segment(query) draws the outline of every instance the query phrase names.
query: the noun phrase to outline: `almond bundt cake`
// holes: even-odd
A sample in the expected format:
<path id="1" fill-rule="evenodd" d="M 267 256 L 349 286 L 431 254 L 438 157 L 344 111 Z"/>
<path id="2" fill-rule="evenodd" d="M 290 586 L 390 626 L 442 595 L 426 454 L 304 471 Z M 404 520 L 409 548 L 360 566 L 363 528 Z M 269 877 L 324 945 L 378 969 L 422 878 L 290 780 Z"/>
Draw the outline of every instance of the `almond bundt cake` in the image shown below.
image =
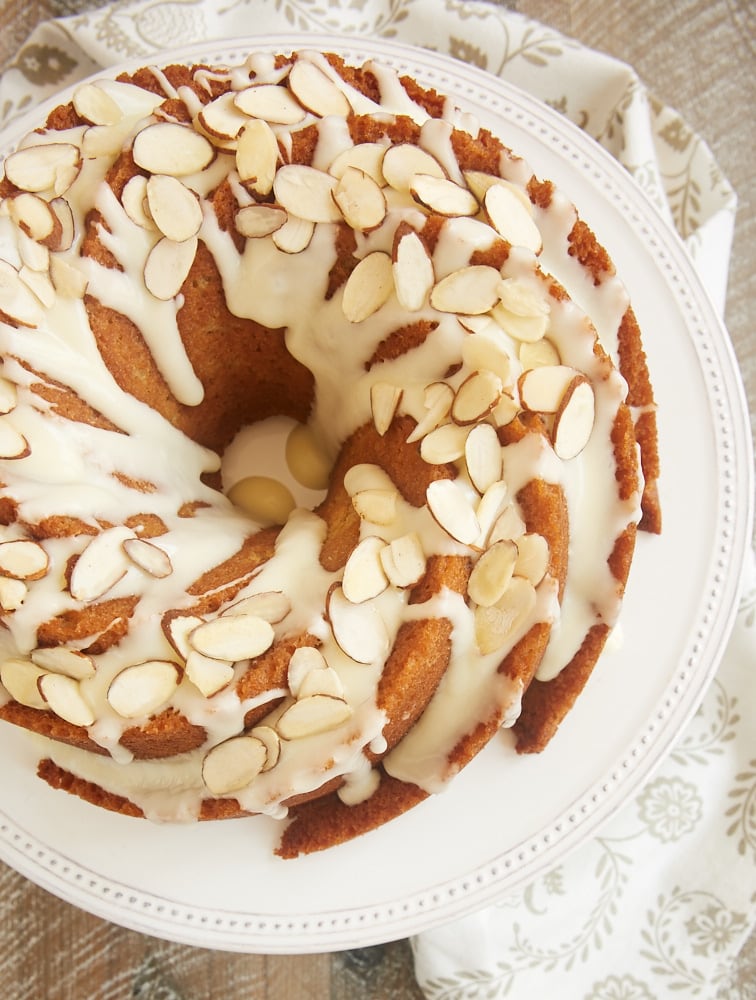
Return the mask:
<path id="1" fill-rule="evenodd" d="M 173 65 L 83 84 L 6 158 L 0 189 L 0 681 L 0 716 L 38 740 L 40 777 L 95 804 L 132 816 L 181 821 L 263 814 L 282 818 L 281 856 L 318 850 L 376 827 L 440 789 L 503 727 L 512 728 L 519 753 L 543 750 L 584 685 L 617 618 L 638 528 L 660 530 L 654 402 L 638 326 L 611 260 L 565 196 L 449 100 L 376 62 L 353 68 L 334 55 L 306 51 L 287 56 L 256 53 L 234 67 Z"/>

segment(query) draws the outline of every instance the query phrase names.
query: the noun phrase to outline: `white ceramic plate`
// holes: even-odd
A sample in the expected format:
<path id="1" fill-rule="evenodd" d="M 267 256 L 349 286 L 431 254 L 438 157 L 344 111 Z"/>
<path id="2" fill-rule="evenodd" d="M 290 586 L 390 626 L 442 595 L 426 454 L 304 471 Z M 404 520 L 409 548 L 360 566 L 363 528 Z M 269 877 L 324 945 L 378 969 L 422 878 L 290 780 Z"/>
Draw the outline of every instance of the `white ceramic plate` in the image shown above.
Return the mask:
<path id="1" fill-rule="evenodd" d="M 741 564 L 750 541 L 751 453 L 744 398 L 730 343 L 679 242 L 620 166 L 590 139 L 550 109 L 484 72 L 439 55 L 382 41 L 284 35 L 202 46 L 181 55 L 193 61 L 240 62 L 251 48 L 285 51 L 304 46 L 340 51 L 349 61 L 378 57 L 456 99 L 529 161 L 537 175 L 554 180 L 574 201 L 615 260 L 628 285 L 643 329 L 659 407 L 664 534 L 640 540 L 622 618 L 624 645 L 606 657 L 546 753 L 518 759 L 506 737 L 495 740 L 445 791 L 383 828 L 330 852 L 285 862 L 272 856 L 276 829 L 266 818 L 187 826 L 161 826 L 108 814 L 51 789 L 32 777 L 37 758 L 26 734 L 4 726 L 0 732 L 4 770 L 0 817 L 0 856 L 44 888 L 95 914 L 140 931 L 195 945 L 251 952 L 314 952 L 368 945 L 409 935 L 473 910 L 517 888 L 596 831 L 652 771 L 695 710 L 718 665 L 735 613 Z M 31 124 L 27 119 L 6 135 L 0 154 Z"/>

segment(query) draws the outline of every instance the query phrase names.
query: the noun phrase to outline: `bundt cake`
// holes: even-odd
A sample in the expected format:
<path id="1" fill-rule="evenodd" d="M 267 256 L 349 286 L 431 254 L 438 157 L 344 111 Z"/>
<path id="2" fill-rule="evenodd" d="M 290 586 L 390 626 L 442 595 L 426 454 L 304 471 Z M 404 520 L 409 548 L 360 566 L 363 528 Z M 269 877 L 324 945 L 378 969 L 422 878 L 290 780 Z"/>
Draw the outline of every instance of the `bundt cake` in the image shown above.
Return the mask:
<path id="1" fill-rule="evenodd" d="M 617 618 L 638 527 L 659 531 L 655 410 L 638 324 L 607 253 L 564 195 L 448 99 L 377 63 L 351 67 L 336 55 L 305 51 L 288 55 L 252 54 L 238 67 L 173 65 L 83 84 L 6 158 L 0 189 L 0 607 L 0 717 L 35 734 L 43 780 L 110 810 L 162 820 L 220 819 L 260 813 L 283 819 L 279 854 L 288 857 L 333 845 L 382 824 L 441 788 L 503 727 L 512 728 L 518 752 L 542 751 L 580 693 Z"/>

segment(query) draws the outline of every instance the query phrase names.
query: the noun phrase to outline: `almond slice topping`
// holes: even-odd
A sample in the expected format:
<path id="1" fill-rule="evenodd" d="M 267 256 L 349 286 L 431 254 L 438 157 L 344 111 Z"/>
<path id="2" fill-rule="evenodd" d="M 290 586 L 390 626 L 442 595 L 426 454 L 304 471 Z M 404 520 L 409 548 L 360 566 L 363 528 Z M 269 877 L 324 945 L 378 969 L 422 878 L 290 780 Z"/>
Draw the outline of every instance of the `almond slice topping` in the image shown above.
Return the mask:
<path id="1" fill-rule="evenodd" d="M 92 539 L 78 558 L 71 574 L 69 587 L 71 595 L 74 599 L 89 602 L 96 600 L 113 587 L 125 574 L 130 564 L 123 549 L 123 544 L 126 539 L 133 537 L 131 530 L 122 526 L 109 529 Z"/>
<path id="2" fill-rule="evenodd" d="M 51 191 L 57 195 L 63 194 L 75 180 L 81 166 L 81 154 L 77 147 L 69 143 L 54 142 L 26 147 L 10 154 L 5 161 L 5 174 L 9 181 L 21 190 L 37 193 Z"/>
<path id="3" fill-rule="evenodd" d="M 388 582 L 381 560 L 381 552 L 386 546 L 385 541 L 377 536 L 366 536 L 357 544 L 348 557 L 343 570 L 342 587 L 344 595 L 350 602 L 358 604 L 377 596 L 386 589 Z"/>
<path id="4" fill-rule="evenodd" d="M 95 666 L 92 657 L 82 651 L 61 646 L 60 647 L 40 648 L 32 651 L 31 658 L 34 664 L 43 670 L 64 674 L 79 681 L 95 675 Z"/>
<path id="5" fill-rule="evenodd" d="M 394 283 L 398 300 L 405 309 L 416 311 L 422 308 L 435 282 L 435 275 L 432 260 L 426 244 L 420 235 L 404 221 L 397 228 L 395 235 L 392 254 Z"/>
<path id="6" fill-rule="evenodd" d="M 234 677 L 234 669 L 231 663 L 208 657 L 191 649 L 185 663 L 185 675 L 205 697 L 212 697 L 230 684 Z"/>
<path id="7" fill-rule="evenodd" d="M 376 251 L 369 254 L 360 261 L 351 273 L 343 289 L 342 306 L 345 317 L 351 322 L 356 323 L 361 322 L 377 312 L 389 298 L 393 290 L 392 264 L 389 255 L 380 251 Z"/>
<path id="8" fill-rule="evenodd" d="M 480 535 L 476 544 L 481 548 L 485 548 L 492 541 L 489 536 L 496 522 L 508 504 L 509 496 L 509 490 L 507 484 L 503 479 L 499 479 L 488 487 L 481 496 L 476 512 L 480 528 Z"/>
<path id="9" fill-rule="evenodd" d="M 180 670 L 175 662 L 164 660 L 149 660 L 127 667 L 115 676 L 107 691 L 107 699 L 113 709 L 121 716 L 128 719 L 152 715 L 170 699 L 178 686 L 180 679 Z"/>
<path id="10" fill-rule="evenodd" d="M 495 543 L 483 553 L 475 564 L 468 580 L 468 594 L 472 601 L 483 607 L 491 607 L 501 599 L 512 578 L 518 554 L 517 544 L 510 540 L 502 540 Z"/>
<path id="11" fill-rule="evenodd" d="M 354 509 L 360 518 L 372 524 L 383 526 L 391 524 L 397 516 L 397 508 L 398 494 L 396 490 L 377 488 L 368 488 L 356 491 L 351 498 Z"/>
<path id="12" fill-rule="evenodd" d="M 267 747 L 257 736 L 241 735 L 218 744 L 209 751 L 204 758 L 202 766 L 202 777 L 205 785 L 211 794 L 220 796 L 237 792 L 249 786 L 265 766 L 268 755 Z"/>
<path id="13" fill-rule="evenodd" d="M 288 664 L 287 684 L 292 695 L 297 698 L 303 682 L 308 673 L 315 670 L 325 670 L 328 665 L 321 651 L 313 646 L 300 646 L 293 651 Z"/>
<path id="14" fill-rule="evenodd" d="M 549 548 L 545 537 L 536 533 L 526 533 L 517 538 L 517 557 L 514 571 L 517 575 L 526 578 L 535 588 L 542 581 L 548 569 L 549 559 Z"/>
<path id="15" fill-rule="evenodd" d="M 80 299 L 84 297 L 88 284 L 88 278 L 79 270 L 62 257 L 54 256 L 50 258 L 50 276 L 56 292 L 61 297 L 72 299 Z"/>
<path id="16" fill-rule="evenodd" d="M 36 580 L 45 576 L 49 566 L 49 560 L 46 550 L 38 543 L 32 540 L 18 539 L 0 543 L 0 574 L 21 580 Z"/>
<path id="17" fill-rule="evenodd" d="M 235 226 L 239 234 L 247 238 L 258 238 L 270 235 L 278 230 L 286 223 L 288 216 L 285 210 L 274 206 L 264 205 L 251 205 L 240 208 L 235 217 Z"/>
<path id="18" fill-rule="evenodd" d="M 224 615 L 247 614 L 257 616 L 272 624 L 280 623 L 290 612 L 292 607 L 289 597 L 281 591 L 265 591 L 251 595 L 236 602 L 224 611 Z"/>
<path id="19" fill-rule="evenodd" d="M 56 225 L 56 218 L 48 202 L 36 194 L 29 192 L 23 192 L 9 198 L 6 203 L 8 207 L 11 220 L 28 236 L 33 240 L 42 242 L 51 236 Z"/>
<path id="20" fill-rule="evenodd" d="M 526 533 L 526 526 L 514 503 L 507 503 L 500 510 L 492 525 L 488 539 L 488 544 L 491 545 L 502 539 L 511 539 L 517 541 L 518 545 L 521 538 Z M 518 575 L 528 577 L 528 573 L 522 573 L 518 571 Z"/>
<path id="21" fill-rule="evenodd" d="M 17 403 L 17 392 L 15 384 L 5 378 L 0 377 L 0 414 L 4 415 L 10 413 L 15 407 Z"/>
<path id="22" fill-rule="evenodd" d="M 479 209 L 478 202 L 469 190 L 446 178 L 441 178 L 426 174 L 417 173 L 410 179 L 410 192 L 415 200 L 435 213 L 448 217 L 462 217 L 476 215 Z"/>
<path id="23" fill-rule="evenodd" d="M 280 124 L 285 125 L 296 124 L 304 120 L 306 116 L 305 110 L 286 87 L 275 84 L 260 84 L 245 88 L 235 94 L 234 102 L 237 108 L 250 117 L 262 119 L 272 124 Z"/>
<path id="24" fill-rule="evenodd" d="M 481 423 L 472 428 L 466 438 L 464 454 L 469 477 L 474 487 L 481 495 L 485 494 L 486 490 L 502 478 L 502 450 L 496 430 L 491 424 Z"/>
<path id="25" fill-rule="evenodd" d="M 42 315 L 39 301 L 22 280 L 17 270 L 9 263 L 0 258 L 0 311 L 12 320 L 22 326 L 34 327 L 40 322 Z"/>
<path id="26" fill-rule="evenodd" d="M 44 673 L 38 680 L 38 687 L 41 694 L 48 707 L 59 717 L 75 726 L 84 727 L 91 726 L 96 719 L 92 708 L 83 695 L 78 681 L 71 677 L 57 673 Z"/>
<path id="27" fill-rule="evenodd" d="M 312 63 L 300 59 L 295 62 L 288 76 L 288 84 L 291 91 L 302 106 L 307 110 L 320 117 L 334 115 L 345 118 L 349 114 L 350 105 L 345 95 L 331 79 L 318 67 Z"/>
<path id="28" fill-rule="evenodd" d="M 381 166 L 386 152 L 386 146 L 378 143 L 361 143 L 344 150 L 337 156 L 328 168 L 328 172 L 339 179 L 348 167 L 355 167 L 361 170 L 373 179 L 380 187 L 386 183 Z"/>
<path id="29" fill-rule="evenodd" d="M 204 619 L 195 615 L 173 615 L 164 619 L 164 629 L 167 639 L 182 658 L 186 660 L 192 649 L 188 639 L 190 633 L 200 625 L 204 623 Z"/>
<path id="30" fill-rule="evenodd" d="M 463 427 L 455 423 L 450 423 L 442 425 L 428 433 L 422 440 L 420 444 L 420 454 L 423 460 L 432 465 L 440 465 L 457 461 L 465 454 L 466 441 L 469 431 L 467 427 Z"/>
<path id="31" fill-rule="evenodd" d="M 96 125 L 115 125 L 123 118 L 123 111 L 111 95 L 95 83 L 86 83 L 76 88 L 72 97 L 72 103 L 78 115 L 85 120 Z"/>
<path id="32" fill-rule="evenodd" d="M 253 728 L 249 733 L 250 737 L 258 739 L 264 746 L 266 750 L 266 759 L 261 771 L 267 771 L 273 768 L 279 760 L 281 749 L 281 743 L 279 735 L 271 726 L 262 725 Z"/>
<path id="33" fill-rule="evenodd" d="M 151 231 L 156 229 L 148 206 L 147 195 L 147 182 L 148 178 L 141 174 L 137 174 L 128 180 L 121 193 L 121 203 L 128 218 L 136 225 L 146 230 Z"/>
<path id="34" fill-rule="evenodd" d="M 152 174 L 165 174 L 175 177 L 182 177 L 200 172 L 214 159 L 215 151 L 211 143 L 203 136 L 189 126 L 171 122 L 159 122 L 147 126 L 138 133 L 133 141 L 132 154 L 136 164 Z"/>
<path id="35" fill-rule="evenodd" d="M 313 236 L 315 223 L 310 221 L 294 217 L 288 219 L 286 223 L 272 234 L 272 241 L 279 250 L 286 253 L 299 253 L 306 249 L 309 245 Z"/>
<path id="36" fill-rule="evenodd" d="M 10 460 L 23 458 L 30 454 L 30 450 L 28 442 L 24 436 L 6 420 L 0 420 L 0 458 Z"/>
<path id="37" fill-rule="evenodd" d="M 314 223 L 337 222 L 341 220 L 341 213 L 333 198 L 333 192 L 338 182 L 334 177 L 315 168 L 300 164 L 286 164 L 277 170 L 273 183 L 273 192 L 278 203 L 290 214 Z"/>
<path id="38" fill-rule="evenodd" d="M 386 200 L 382 190 L 369 175 L 355 167 L 347 167 L 332 189 L 333 198 L 345 220 L 351 228 L 367 232 L 380 226 L 386 215 Z"/>
<path id="39" fill-rule="evenodd" d="M 537 342 L 544 336 L 548 327 L 548 314 L 528 315 L 518 314 L 504 307 L 503 303 L 499 302 L 492 308 L 492 315 L 495 320 L 508 335 L 521 342 Z"/>
<path id="40" fill-rule="evenodd" d="M 260 196 L 267 196 L 272 189 L 279 156 L 279 146 L 275 135 L 269 124 L 260 118 L 248 122 L 241 131 L 237 140 L 236 159 L 237 171 L 242 182 Z"/>
<path id="41" fill-rule="evenodd" d="M 7 612 L 14 611 L 21 607 L 28 593 L 28 586 L 22 581 L 6 577 L 0 577 L 0 608 Z"/>
<path id="42" fill-rule="evenodd" d="M 303 699 L 317 695 L 324 695 L 343 700 L 344 692 L 340 677 L 334 669 L 328 666 L 322 668 L 310 670 L 304 678 L 297 695 L 298 699 Z"/>
<path id="43" fill-rule="evenodd" d="M 426 498 L 430 512 L 438 524 L 455 540 L 467 545 L 474 545 L 480 536 L 480 526 L 475 510 L 467 493 L 461 485 L 451 479 L 441 479 L 430 483 L 426 491 Z"/>
<path id="44" fill-rule="evenodd" d="M 537 341 L 533 342 L 522 341 L 519 346 L 518 356 L 523 370 L 548 365 L 559 365 L 561 360 L 558 350 L 552 341 L 545 337 Z"/>
<path id="45" fill-rule="evenodd" d="M 471 373 L 462 383 L 455 394 L 451 409 L 451 418 L 460 425 L 468 425 L 478 422 L 488 415 L 497 405 L 502 393 L 502 384 L 498 375 L 487 369 Z"/>
<path id="46" fill-rule="evenodd" d="M 446 179 L 446 173 L 438 161 L 430 154 L 419 147 L 409 143 L 390 146 L 384 155 L 382 165 L 383 174 L 387 184 L 396 190 L 402 192 L 409 192 L 411 182 L 416 174 L 421 174 L 442 179 Z"/>
<path id="47" fill-rule="evenodd" d="M 72 246 L 75 234 L 75 222 L 72 208 L 69 202 L 63 197 L 55 197 L 49 204 L 56 217 L 60 229 L 56 227 L 50 237 L 46 239 L 45 243 L 50 250 L 57 252 L 68 250 Z"/>
<path id="48" fill-rule="evenodd" d="M 393 540 L 381 550 L 380 557 L 383 569 L 392 586 L 403 589 L 414 585 L 424 576 L 426 569 L 426 559 L 420 538 L 415 532 L 410 532 Z"/>
<path id="49" fill-rule="evenodd" d="M 372 602 L 354 604 L 347 599 L 340 585 L 336 585 L 329 592 L 326 610 L 335 641 L 343 652 L 356 662 L 366 664 L 383 661 L 388 653 L 390 646 L 390 642 L 386 626 L 378 610 Z"/>
<path id="50" fill-rule="evenodd" d="M 572 380 L 565 393 L 555 414 L 551 433 L 554 450 L 558 457 L 565 461 L 569 461 L 577 456 L 587 444 L 593 429 L 595 417 L 595 399 L 593 389 L 589 381 L 582 376 L 578 376 Z"/>
<path id="51" fill-rule="evenodd" d="M 558 410 L 567 390 L 576 378 L 585 378 L 572 367 L 565 365 L 553 365 L 526 370 L 518 379 L 518 386 L 521 403 L 526 408 L 532 411 L 547 413 L 554 413 Z"/>
<path id="52" fill-rule="evenodd" d="M 144 282 L 149 292 L 159 300 L 168 301 L 178 295 L 190 271 L 196 255 L 198 241 L 196 236 L 181 242 L 176 242 L 166 237 L 161 238 L 148 254 L 144 271 Z"/>
<path id="53" fill-rule="evenodd" d="M 535 590 L 530 582 L 519 576 L 513 576 L 509 585 L 500 599 L 491 607 L 479 606 L 475 608 L 475 630 L 477 647 L 483 655 L 493 653 L 512 643 L 518 636 L 524 624 L 532 613 L 536 603 L 536 595 Z"/>
<path id="54" fill-rule="evenodd" d="M 175 177 L 167 175 L 153 175 L 147 180 L 146 187 L 147 204 L 151 217 L 163 235 L 176 243 L 181 243 L 197 235 L 202 223 L 202 211 L 197 195 Z"/>
<path id="55" fill-rule="evenodd" d="M 219 617 L 200 626 L 189 635 L 189 643 L 197 651 L 212 658 L 233 662 L 257 657 L 266 651 L 273 644 L 275 636 L 272 625 L 263 618 L 254 615 L 240 614 Z"/>
<path id="56" fill-rule="evenodd" d="M 477 315 L 490 311 L 499 299 L 500 274 L 496 268 L 486 265 L 471 265 L 452 272 L 436 284 L 431 292 L 430 301 L 432 306 L 442 312 Z"/>
<path id="57" fill-rule="evenodd" d="M 428 433 L 440 425 L 449 415 L 454 397 L 454 391 L 448 383 L 442 382 L 435 382 L 426 386 L 424 394 L 424 403 L 426 411 L 418 422 L 416 426 L 407 438 L 407 443 L 413 443 L 421 439 Z"/>
<path id="58" fill-rule="evenodd" d="M 380 436 L 384 435 L 390 426 L 403 396 L 403 388 L 386 382 L 377 382 L 370 385 L 370 400 L 372 417 L 376 430 Z"/>
<path id="59" fill-rule="evenodd" d="M 19 271 L 19 277 L 24 283 L 36 296 L 42 304 L 44 306 L 49 309 L 54 305 L 56 297 L 54 287 L 48 274 L 33 270 L 23 265 Z"/>
<path id="60" fill-rule="evenodd" d="M 10 696 L 20 704 L 34 709 L 45 710 L 47 705 L 38 687 L 38 681 L 46 672 L 24 658 L 9 658 L 0 665 L 0 681 Z"/>
<path id="61" fill-rule="evenodd" d="M 317 694 L 295 702 L 282 714 L 277 723 L 277 730 L 282 739 L 293 740 L 315 735 L 331 730 L 348 721 L 352 714 L 350 706 L 342 699 L 323 694 Z"/>
<path id="62" fill-rule="evenodd" d="M 543 246 L 541 234 L 530 213 L 520 198 L 513 193 L 510 187 L 500 184 L 493 184 L 487 190 L 484 197 L 484 207 L 492 225 L 500 235 L 512 245 L 525 247 L 535 254 L 540 254 Z"/>
<path id="63" fill-rule="evenodd" d="M 208 103 L 201 108 L 197 116 L 197 120 L 201 128 L 210 136 L 224 142 L 230 142 L 236 139 L 249 120 L 248 116 L 241 111 L 235 102 L 234 92 L 228 91 Z"/>
<path id="64" fill-rule="evenodd" d="M 137 566 L 155 578 L 161 579 L 170 575 L 173 569 L 170 557 L 165 551 L 153 543 L 139 538 L 126 538 L 123 543 L 123 549 L 130 560 Z"/>

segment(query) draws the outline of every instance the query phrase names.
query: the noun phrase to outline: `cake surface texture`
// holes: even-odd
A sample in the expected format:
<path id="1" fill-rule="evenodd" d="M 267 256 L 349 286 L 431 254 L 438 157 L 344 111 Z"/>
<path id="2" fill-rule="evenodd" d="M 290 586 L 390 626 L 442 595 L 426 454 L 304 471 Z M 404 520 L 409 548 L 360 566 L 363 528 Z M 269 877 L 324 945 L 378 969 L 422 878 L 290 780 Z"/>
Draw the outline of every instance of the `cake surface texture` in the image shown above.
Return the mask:
<path id="1" fill-rule="evenodd" d="M 84 83 L 5 158 L 0 200 L 0 718 L 30 731 L 39 751 L 39 775 L 51 785 L 124 815 L 167 821 L 210 820 L 264 814 L 282 820 L 279 853 L 286 858 L 326 848 L 382 825 L 441 789 L 503 728 L 519 753 L 542 752 L 585 685 L 619 614 L 638 529 L 660 531 L 655 405 L 639 329 L 628 296 L 608 255 L 565 195 L 449 99 L 374 61 L 355 68 L 333 54 L 304 50 L 283 56 L 254 52 L 238 67 L 175 65 Z"/>

